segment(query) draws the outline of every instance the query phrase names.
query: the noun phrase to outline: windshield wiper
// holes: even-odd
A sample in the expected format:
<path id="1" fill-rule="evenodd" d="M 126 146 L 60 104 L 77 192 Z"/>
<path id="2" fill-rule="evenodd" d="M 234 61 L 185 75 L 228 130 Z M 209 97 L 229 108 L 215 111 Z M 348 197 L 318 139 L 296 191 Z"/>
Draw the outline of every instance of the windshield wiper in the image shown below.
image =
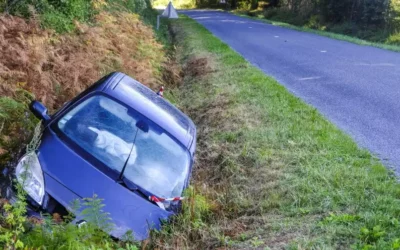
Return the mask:
<path id="1" fill-rule="evenodd" d="M 142 196 L 147 199 L 149 199 L 149 194 L 148 194 L 142 190 L 137 186 L 136 185 L 133 187 L 129 184 L 127 184 L 123 178 L 119 180 L 116 182 L 122 185 L 131 191 L 138 193 Z"/>
<path id="2" fill-rule="evenodd" d="M 123 180 L 124 173 L 129 161 L 133 150 L 135 146 L 136 139 L 138 134 L 139 129 L 140 130 L 146 133 L 149 131 L 149 126 L 143 121 L 139 120 L 136 124 L 137 129 L 135 135 L 130 152 L 124 164 L 120 174 L 117 180 L 117 182 L 119 182 L 123 181 L 122 178 Z"/>
<path id="3" fill-rule="evenodd" d="M 124 181 L 122 180 L 123 178 L 124 172 L 126 168 L 130 158 L 133 150 L 135 146 L 135 142 L 138 131 L 137 129 L 135 136 L 130 152 L 124 164 L 120 174 L 118 178 L 117 182 Z"/>
<path id="4" fill-rule="evenodd" d="M 139 194 L 145 198 L 147 200 L 156 204 L 158 204 L 149 198 L 154 196 L 154 195 L 146 190 L 147 191 L 143 191 L 143 189 L 135 184 L 134 187 L 130 187 L 133 186 L 125 182 L 124 177 L 124 173 L 129 161 L 133 151 L 135 147 L 135 144 L 139 129 L 145 133 L 148 133 L 149 129 L 149 128 L 148 124 L 141 120 L 139 120 L 136 124 L 137 129 L 135 135 L 130 152 L 125 162 L 118 178 L 116 182 L 122 185 L 131 191 L 135 192 Z"/>
<path id="5" fill-rule="evenodd" d="M 123 179 L 119 180 L 116 182 L 122 185 L 127 188 L 127 189 L 140 195 L 144 198 L 150 202 L 151 202 L 159 206 L 160 206 L 157 201 L 154 200 L 153 197 L 157 197 L 151 193 L 147 191 L 143 191 L 139 186 L 134 185 L 134 187 L 133 187 L 129 184 Z"/>

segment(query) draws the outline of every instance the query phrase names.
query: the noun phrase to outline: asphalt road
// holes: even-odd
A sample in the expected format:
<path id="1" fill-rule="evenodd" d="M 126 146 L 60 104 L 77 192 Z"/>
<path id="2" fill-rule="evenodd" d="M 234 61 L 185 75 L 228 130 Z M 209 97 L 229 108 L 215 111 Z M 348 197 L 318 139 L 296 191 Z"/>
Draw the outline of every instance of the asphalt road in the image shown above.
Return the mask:
<path id="1" fill-rule="evenodd" d="M 395 172 L 400 176 L 400 53 L 388 51 L 372 47 L 362 46 L 321 36 L 280 27 L 222 12 L 197 10 L 183 12 L 203 25 L 215 35 L 253 64 L 269 75 L 274 77 L 291 92 L 316 108 L 327 118 L 355 139 L 360 146 L 368 149 L 382 160 L 385 165 L 394 168 Z"/>

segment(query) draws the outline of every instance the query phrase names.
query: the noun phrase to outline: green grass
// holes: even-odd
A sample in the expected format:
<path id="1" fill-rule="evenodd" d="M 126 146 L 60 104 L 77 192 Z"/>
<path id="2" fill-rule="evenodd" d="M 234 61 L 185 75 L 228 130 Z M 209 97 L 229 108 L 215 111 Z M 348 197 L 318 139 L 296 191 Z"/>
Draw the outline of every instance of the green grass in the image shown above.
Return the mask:
<path id="1" fill-rule="evenodd" d="M 232 11 L 233 14 L 243 17 L 255 20 L 262 21 L 274 25 L 291 29 L 304 32 L 307 32 L 339 40 L 341 40 L 361 45 L 366 46 L 371 46 L 379 48 L 393 51 L 400 52 L 400 46 L 374 42 L 365 40 L 358 38 L 346 35 L 331 32 L 320 30 L 299 26 L 294 25 L 278 21 L 270 20 L 264 18 L 263 15 L 250 16 L 246 14 L 243 14 L 243 11 Z"/>
<path id="2" fill-rule="evenodd" d="M 391 173 L 368 152 L 359 148 L 352 139 L 326 120 L 318 111 L 292 95 L 280 84 L 253 66 L 195 21 L 184 16 L 171 23 L 176 43 L 177 57 L 184 65 L 184 86 L 167 91 L 166 95 L 193 118 L 198 128 L 198 143 L 197 160 L 193 176 L 193 184 L 197 193 L 210 204 L 199 216 L 191 220 L 187 213 L 195 213 L 194 209 L 188 209 L 171 224 L 153 238 L 152 244 L 166 247 L 197 248 L 201 249 L 221 247 L 252 248 L 325 249 L 352 248 L 367 249 L 400 249 L 400 186 Z"/>

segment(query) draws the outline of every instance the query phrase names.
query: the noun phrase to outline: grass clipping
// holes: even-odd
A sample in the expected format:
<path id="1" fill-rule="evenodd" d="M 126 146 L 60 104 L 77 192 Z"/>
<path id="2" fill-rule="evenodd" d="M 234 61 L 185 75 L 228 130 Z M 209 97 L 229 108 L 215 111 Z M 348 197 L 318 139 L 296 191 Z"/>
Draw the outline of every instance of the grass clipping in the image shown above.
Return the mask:
<path id="1" fill-rule="evenodd" d="M 51 109 L 55 109 L 107 73 L 114 71 L 121 71 L 130 75 L 147 86 L 154 87 L 159 81 L 161 63 L 164 56 L 162 45 L 158 44 L 150 27 L 143 25 L 136 14 L 126 13 L 115 13 L 111 14 L 104 12 L 96 17 L 96 26 L 90 27 L 76 22 L 78 28 L 76 34 L 59 35 L 54 32 L 40 29 L 38 22 L 33 19 L 29 21 L 16 17 L 4 15 L 0 16 L 0 83 L 0 95 L 15 98 L 17 89 L 23 89 L 32 93 Z"/>

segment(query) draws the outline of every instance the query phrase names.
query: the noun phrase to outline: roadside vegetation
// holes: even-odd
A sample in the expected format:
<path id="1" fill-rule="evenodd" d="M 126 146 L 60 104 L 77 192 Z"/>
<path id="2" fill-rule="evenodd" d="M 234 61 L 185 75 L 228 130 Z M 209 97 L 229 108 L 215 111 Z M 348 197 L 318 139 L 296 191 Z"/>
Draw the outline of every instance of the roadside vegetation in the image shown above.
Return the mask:
<path id="1" fill-rule="evenodd" d="M 77 29 L 76 23 L 96 24 L 95 19 L 96 15 L 105 10 L 123 10 L 141 15 L 145 19 L 151 15 L 153 11 L 151 7 L 150 1 L 146 0 L 73 0 L 67 1 L 45 0 L 4 0 L 0 2 L 0 10 L 1 12 L 25 18 L 34 18 L 40 20 L 40 25 L 44 28 L 49 28 L 55 30 L 60 33 L 65 32 L 71 32 Z"/>
<path id="2" fill-rule="evenodd" d="M 400 186 L 391 172 L 366 151 L 361 149 L 346 135 L 330 123 L 314 109 L 289 93 L 285 88 L 253 66 L 192 19 L 182 16 L 171 25 L 176 43 L 176 58 L 183 63 L 183 85 L 168 92 L 167 97 L 192 117 L 198 129 L 198 147 L 196 165 L 194 169 L 192 191 L 195 195 L 182 214 L 177 216 L 174 223 L 165 227 L 163 231 L 152 234 L 151 247 L 203 249 L 225 247 L 236 248 L 307 249 L 400 249 L 400 243 Z"/>
<path id="3" fill-rule="evenodd" d="M 34 98 L 44 103 L 52 113 L 77 94 L 108 73 L 115 71 L 125 72 L 151 88 L 156 89 L 165 82 L 167 76 L 169 81 L 174 81 L 174 76 L 164 75 L 164 67 L 169 61 L 163 42 L 166 38 L 167 25 L 162 25 L 158 34 L 153 31 L 157 13 L 151 7 L 149 1 L 125 0 L 116 1 L 96 0 L 89 1 L 85 0 L 59 1 L 41 0 L 0 1 L 0 88 L 0 181 L 4 179 L 3 170 L 7 167 L 12 170 L 21 154 L 33 150 L 39 142 L 40 129 L 37 125 L 38 120 L 32 116 L 28 110 L 28 105 Z M 0 198 L 0 248 L 8 249 L 138 249 L 138 245 L 128 234 L 125 241 L 116 241 L 110 238 L 106 232 L 109 226 L 108 215 L 102 213 L 102 201 L 96 197 L 89 197 L 76 207 L 76 212 L 81 207 L 87 208 L 81 213 L 86 213 L 90 221 L 84 228 L 79 228 L 62 220 L 58 214 L 49 215 L 43 220 L 26 218 L 25 195 L 23 189 L 19 188 L 19 201 L 11 205 L 7 200 Z"/>
<path id="4" fill-rule="evenodd" d="M 14 161 L 20 154 L 22 148 L 20 143 L 26 143 L 30 137 L 36 120 L 26 112 L 26 108 L 30 101 L 35 98 L 41 101 L 49 108 L 51 112 L 57 109 L 65 102 L 106 74 L 115 71 L 123 71 L 150 87 L 157 88 L 163 80 L 162 67 L 167 59 L 164 52 L 163 46 L 153 32 L 152 27 L 143 23 L 154 23 L 156 13 L 150 7 L 140 13 L 147 13 L 144 17 L 129 10 L 137 1 L 120 1 L 122 5 L 118 3 L 95 0 L 91 1 L 77 1 L 56 2 L 59 3 L 80 3 L 71 9 L 80 9 L 82 3 L 90 3 L 94 15 L 88 21 L 75 16 L 67 17 L 72 20 L 73 27 L 70 31 L 59 29 L 59 22 L 43 24 L 43 17 L 47 12 L 31 16 L 0 15 L 0 93 L 0 164 L 4 165 Z M 9 11 L 16 14 L 23 13 L 24 6 L 30 10 L 33 8 L 29 1 L 23 5 L 23 1 L 11 1 L 16 3 Z M 50 12 L 59 11 L 54 6 Z M 160 33 L 166 31 L 164 25 Z"/>
<path id="5" fill-rule="evenodd" d="M 191 9 L 196 7 L 196 5 L 195 1 L 191 0 L 174 0 L 173 3 L 174 7 L 180 9 Z M 153 3 L 152 2 L 154 8 L 165 8 L 168 4 L 171 1 L 167 0 L 154 0 Z"/>

